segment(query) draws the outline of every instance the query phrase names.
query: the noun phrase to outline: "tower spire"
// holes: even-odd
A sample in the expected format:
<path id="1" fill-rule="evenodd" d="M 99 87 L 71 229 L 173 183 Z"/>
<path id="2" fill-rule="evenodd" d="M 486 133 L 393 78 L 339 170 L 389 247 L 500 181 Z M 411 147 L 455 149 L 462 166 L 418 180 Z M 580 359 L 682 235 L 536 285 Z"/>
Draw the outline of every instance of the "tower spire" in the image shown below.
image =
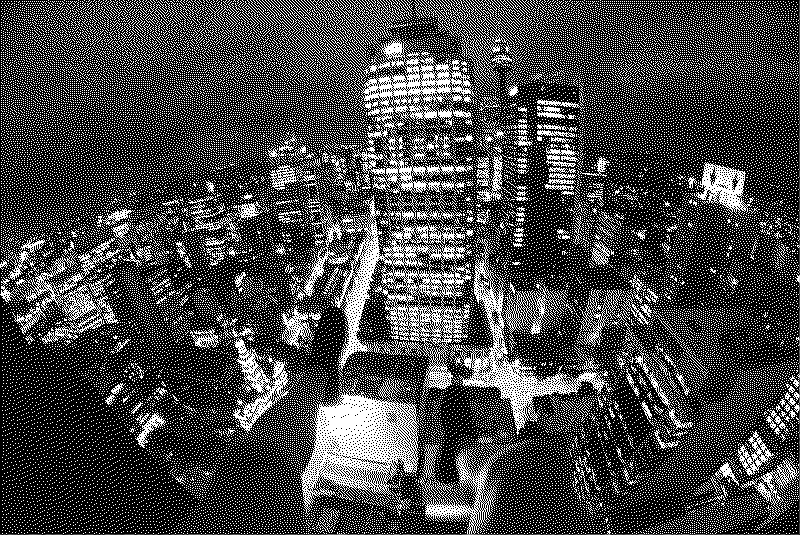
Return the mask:
<path id="1" fill-rule="evenodd" d="M 506 106 L 508 98 L 507 75 L 512 68 L 513 61 L 510 53 L 508 43 L 504 40 L 498 37 L 494 42 L 490 59 L 492 69 L 494 70 L 498 77 L 499 90 L 498 99 L 501 107 Z"/>

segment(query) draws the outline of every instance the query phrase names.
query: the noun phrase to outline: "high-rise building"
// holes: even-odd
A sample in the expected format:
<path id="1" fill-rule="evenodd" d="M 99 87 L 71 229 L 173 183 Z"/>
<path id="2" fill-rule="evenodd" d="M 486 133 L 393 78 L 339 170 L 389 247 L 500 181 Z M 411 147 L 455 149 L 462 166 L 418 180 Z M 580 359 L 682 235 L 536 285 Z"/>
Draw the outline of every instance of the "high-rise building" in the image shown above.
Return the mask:
<path id="1" fill-rule="evenodd" d="M 175 244 L 178 218 L 171 208 L 160 205 L 153 205 L 132 212 L 128 219 L 129 230 L 123 237 L 118 239 L 118 246 L 125 256 L 133 258 L 147 266 L 162 265 L 170 262 L 176 257 Z"/>
<path id="2" fill-rule="evenodd" d="M 580 120 L 579 97 L 579 89 L 577 85 L 554 83 L 540 83 L 538 87 L 538 97 L 536 109 L 536 140 L 544 144 L 547 157 L 548 173 L 547 189 L 560 191 L 565 195 L 573 195 L 577 172 L 578 157 L 577 152 L 577 139 Z"/>
<path id="3" fill-rule="evenodd" d="M 549 99 L 560 98 L 552 95 L 565 89 L 552 87 L 534 81 L 512 90 L 508 113 L 508 126 L 504 129 L 503 154 L 503 207 L 510 239 L 510 282 L 517 289 L 531 289 L 538 283 L 554 283 L 564 274 L 570 229 L 569 213 L 561 192 L 551 186 L 554 175 L 560 180 L 570 172 L 564 167 L 573 164 L 565 154 L 563 161 L 553 159 L 554 148 L 565 143 L 566 132 L 574 136 L 577 127 L 575 110 L 565 118 L 550 117 L 558 114 L 547 110 L 554 107 Z"/>
<path id="4" fill-rule="evenodd" d="M 302 172 L 307 190 L 307 195 L 306 208 L 311 229 L 314 239 L 314 244 L 318 248 L 325 244 L 325 232 L 322 217 L 318 182 L 320 171 L 320 159 L 307 159 L 302 167 Z"/>
<path id="5" fill-rule="evenodd" d="M 368 148 L 383 269 L 380 284 L 387 297 L 387 310 L 393 338 L 450 342 L 464 339 L 470 309 L 469 302 L 472 291 L 473 264 L 471 247 L 475 207 L 475 185 L 472 65 L 463 58 L 459 39 L 440 29 L 435 18 L 414 19 L 396 22 L 390 29 L 390 36 L 375 48 L 367 73 L 364 95 L 368 121 Z"/>
<path id="6" fill-rule="evenodd" d="M 111 272 L 111 283 L 108 289 L 111 304 L 117 319 L 130 329 L 134 338 L 143 340 L 148 350 L 142 357 L 142 362 L 148 365 L 162 364 L 172 345 L 172 331 L 160 309 L 159 305 L 148 280 L 144 276 L 141 266 L 132 261 L 122 260 L 115 265 Z"/>
<path id="7" fill-rule="evenodd" d="M 737 226 L 747 213 L 742 211 L 731 211 L 725 205 L 696 198 L 690 198 L 679 214 L 678 229 L 671 254 L 672 264 L 671 278 L 674 302 L 682 305 L 697 304 L 706 306 L 719 305 L 726 300 L 728 292 L 724 282 L 729 274 L 732 263 L 730 254 Z"/>
<path id="8" fill-rule="evenodd" d="M 146 286 L 151 290 L 157 305 L 157 309 L 163 317 L 170 329 L 173 339 L 180 341 L 186 337 L 187 312 L 184 306 L 188 300 L 190 291 L 193 287 L 194 283 L 187 267 L 176 259 L 166 263 L 147 266 L 142 265 L 142 273 Z"/>
<path id="9" fill-rule="evenodd" d="M 477 199 L 476 204 L 476 220 L 479 225 L 483 225 L 487 224 L 489 207 L 491 202 L 492 172 L 492 166 L 491 153 L 483 147 L 479 147 L 476 152 L 476 195 Z"/>
<path id="10" fill-rule="evenodd" d="M 502 142 L 498 142 L 495 138 L 492 142 L 488 149 L 490 161 L 490 177 L 491 181 L 490 190 L 490 199 L 493 204 L 497 204 L 500 200 L 502 196 L 503 157 L 502 154 Z"/>
<path id="11" fill-rule="evenodd" d="M 238 227 L 241 238 L 238 249 L 237 255 L 241 255 L 248 262 L 255 260 L 268 259 L 273 259 L 275 256 L 274 230 L 277 225 L 277 220 L 274 212 L 264 212 L 251 217 L 243 218 L 239 221 Z"/>
<path id="12" fill-rule="evenodd" d="M 688 195 L 678 214 L 672 245 L 668 253 L 669 267 L 667 274 L 665 297 L 675 307 L 731 307 L 745 310 L 757 317 L 764 337 L 777 336 L 784 343 L 797 344 L 798 263 L 797 256 L 783 241 L 767 215 L 752 205 L 747 205 L 732 198 L 701 193 Z"/>
<path id="13" fill-rule="evenodd" d="M 512 116 L 510 107 L 511 101 L 508 88 L 508 73 L 513 69 L 513 59 L 507 42 L 499 38 L 494 42 L 490 59 L 492 69 L 497 74 L 498 84 L 498 92 L 496 96 L 496 103 L 485 105 L 482 111 L 483 141 L 485 145 L 490 163 L 491 198 L 494 202 L 500 199 L 502 187 L 502 148 L 506 131 L 510 125 Z"/>
<path id="14" fill-rule="evenodd" d="M 361 190 L 366 182 L 363 164 L 362 145 L 345 145 L 341 147 L 342 156 L 340 162 L 344 188 L 346 193 L 351 194 Z"/>
<path id="15" fill-rule="evenodd" d="M 624 280 L 631 282 L 634 292 L 632 311 L 636 323 L 647 325 L 654 304 L 669 294 L 668 278 L 672 271 L 670 251 L 674 244 L 678 218 L 676 211 L 682 206 L 687 195 L 687 178 L 699 172 L 700 168 L 692 161 L 648 155 L 586 151 L 584 155 L 585 168 L 582 177 L 590 208 L 581 220 L 582 228 L 573 231 L 582 237 L 581 248 L 585 247 L 585 260 L 595 266 L 609 266 L 618 272 Z"/>
<path id="16" fill-rule="evenodd" d="M 598 208 L 602 206 L 602 202 L 604 190 L 604 184 L 609 163 L 609 158 L 593 153 L 589 155 L 588 150 L 584 155 L 584 167 L 581 172 L 582 177 L 586 190 L 586 199 L 588 207 Z"/>
<path id="17" fill-rule="evenodd" d="M 209 265 L 213 266 L 222 261 L 230 252 L 233 242 L 230 218 L 216 193 L 214 183 L 207 181 L 201 184 L 197 183 L 193 185 L 194 192 L 186 204 L 189 223 L 187 230 L 187 235 L 194 235 L 186 241 L 203 247 Z"/>
<path id="18" fill-rule="evenodd" d="M 296 137 L 290 136 L 282 146 L 270 153 L 271 165 L 270 179 L 276 192 L 276 209 L 281 228 L 280 235 L 286 254 L 291 257 L 300 250 L 324 244 L 325 238 L 322 221 L 317 180 L 317 172 L 305 146 L 299 143 Z"/>

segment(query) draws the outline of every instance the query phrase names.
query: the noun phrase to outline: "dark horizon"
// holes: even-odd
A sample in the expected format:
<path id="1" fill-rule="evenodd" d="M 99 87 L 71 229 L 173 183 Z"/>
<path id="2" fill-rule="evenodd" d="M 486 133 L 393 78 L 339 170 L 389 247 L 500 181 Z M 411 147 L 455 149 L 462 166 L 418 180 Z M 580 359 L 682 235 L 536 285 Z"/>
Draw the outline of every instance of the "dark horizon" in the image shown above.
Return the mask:
<path id="1" fill-rule="evenodd" d="M 113 197 L 150 183 L 164 184 L 173 179 L 256 157 L 266 147 L 275 146 L 290 128 L 312 146 L 327 143 L 362 143 L 364 136 L 363 85 L 368 47 L 386 36 L 393 20 L 407 16 L 410 8 L 395 2 L 379 5 L 331 4 L 325 12 L 310 13 L 294 1 L 278 12 L 272 3 L 253 2 L 236 9 L 226 6 L 195 13 L 183 6 L 84 6 L 76 4 L 13 5 L 3 10 L 2 109 L 4 120 L 0 166 L 4 200 L 0 223 L 4 240 L 22 239 L 62 221 L 91 214 Z M 655 15 L 649 5 L 622 6 L 572 2 L 538 6 L 504 1 L 506 14 L 471 1 L 452 9 L 435 2 L 420 3 L 417 14 L 437 17 L 442 28 L 461 38 L 466 56 L 475 64 L 475 89 L 479 104 L 492 100 L 495 80 L 488 61 L 492 41 L 499 36 L 508 39 L 515 62 L 511 84 L 530 80 L 538 73 L 560 72 L 583 79 L 585 144 L 601 151 L 610 149 L 705 160 L 745 170 L 747 195 L 781 198 L 796 205 L 798 128 L 797 11 L 792 4 L 668 4 Z"/>

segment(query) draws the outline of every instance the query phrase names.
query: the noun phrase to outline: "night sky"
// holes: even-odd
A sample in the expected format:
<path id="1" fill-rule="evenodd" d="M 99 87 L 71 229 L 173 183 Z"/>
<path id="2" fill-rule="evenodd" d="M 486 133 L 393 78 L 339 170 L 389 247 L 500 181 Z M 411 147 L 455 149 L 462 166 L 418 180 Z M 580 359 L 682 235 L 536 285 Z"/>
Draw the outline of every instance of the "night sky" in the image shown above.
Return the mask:
<path id="1" fill-rule="evenodd" d="M 359 142 L 364 138 L 363 84 L 368 48 L 386 35 L 391 20 L 409 12 L 408 2 L 355 0 L 348 3 L 258 2 L 223 3 L 203 10 L 178 3 L 152 6 L 143 3 L 61 4 L 28 3 L 2 6 L 2 143 L 0 157 L 2 176 L 2 240 L 26 237 L 55 221 L 87 213 L 132 185 L 169 181 L 178 176 L 257 155 L 292 127 L 310 143 Z M 512 81 L 526 81 L 538 73 L 561 72 L 584 79 L 586 144 L 595 147 L 698 157 L 747 170 L 751 195 L 779 187 L 784 197 L 797 199 L 798 117 L 798 13 L 796 3 L 757 2 L 608 5 L 595 3 L 467 0 L 453 3 L 420 0 L 420 15 L 437 15 L 442 27 L 463 37 L 465 55 L 475 63 L 476 96 L 485 100 L 495 83 L 487 61 L 493 39 L 506 37 L 517 62 Z"/>

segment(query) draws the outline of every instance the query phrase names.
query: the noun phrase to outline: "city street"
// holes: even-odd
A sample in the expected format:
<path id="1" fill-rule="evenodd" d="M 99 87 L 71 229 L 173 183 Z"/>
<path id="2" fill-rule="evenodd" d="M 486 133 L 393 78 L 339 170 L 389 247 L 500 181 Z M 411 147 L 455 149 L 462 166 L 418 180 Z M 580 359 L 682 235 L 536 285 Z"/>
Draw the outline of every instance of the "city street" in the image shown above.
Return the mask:
<path id="1" fill-rule="evenodd" d="M 335 407 L 321 407 L 317 423 L 317 438 L 314 451 L 302 479 L 304 496 L 308 508 L 311 503 L 311 491 L 316 484 L 327 454 L 338 449 L 340 440 L 349 434 L 363 432 L 364 426 L 369 426 L 375 418 L 363 404 L 351 403 L 346 399 L 342 405 Z M 379 254 L 377 231 L 374 215 L 374 201 L 370 207 L 371 213 L 363 259 L 353 281 L 353 288 L 344 308 L 348 323 L 348 338 L 342 356 L 341 364 L 344 365 L 346 358 L 354 352 L 367 350 L 357 338 L 358 326 L 367 296 L 372 275 L 376 266 Z M 374 444 L 370 447 L 379 447 L 379 444 Z"/>
<path id="2" fill-rule="evenodd" d="M 357 351 L 365 351 L 366 349 L 357 337 L 359 323 L 369 290 L 371 278 L 379 257 L 379 251 L 376 226 L 374 214 L 374 202 L 371 202 L 369 222 L 365 239 L 364 256 L 353 277 L 352 288 L 344 305 L 344 312 L 348 322 L 348 337 L 346 345 L 342 353 L 341 360 L 342 366 L 348 356 Z M 288 317 L 282 340 L 290 345 L 296 345 L 298 338 L 310 336 L 307 320 L 298 315 Z M 325 262 L 316 266 L 307 288 L 313 288 L 314 282 L 322 271 Z"/>
<path id="3" fill-rule="evenodd" d="M 347 357 L 357 351 L 366 351 L 365 347 L 357 338 L 359 323 L 364 307 L 370 286 L 371 279 L 379 257 L 379 249 L 374 207 L 374 199 L 370 203 L 370 214 L 364 250 L 364 257 L 359 265 L 358 272 L 354 274 L 351 291 L 343 309 L 348 321 L 348 339 L 341 361 L 342 365 Z"/>

